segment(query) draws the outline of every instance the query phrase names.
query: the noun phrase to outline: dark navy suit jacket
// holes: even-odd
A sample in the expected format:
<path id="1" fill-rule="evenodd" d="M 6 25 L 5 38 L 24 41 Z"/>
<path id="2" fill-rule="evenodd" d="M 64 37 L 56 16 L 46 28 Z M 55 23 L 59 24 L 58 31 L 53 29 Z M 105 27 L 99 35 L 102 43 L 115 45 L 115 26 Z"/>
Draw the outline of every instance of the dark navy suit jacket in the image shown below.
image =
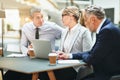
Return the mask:
<path id="1" fill-rule="evenodd" d="M 100 30 L 99 34 L 96 35 L 96 42 L 91 50 L 91 51 L 83 53 L 81 53 L 73 54 L 73 58 L 76 59 L 83 59 L 83 61 L 84 61 L 88 64 L 93 65 L 95 76 L 93 80 L 109 80 L 109 78 L 113 75 L 120 74 L 120 29 L 114 26 L 113 23 L 108 20 L 106 20 L 103 24 Z"/>

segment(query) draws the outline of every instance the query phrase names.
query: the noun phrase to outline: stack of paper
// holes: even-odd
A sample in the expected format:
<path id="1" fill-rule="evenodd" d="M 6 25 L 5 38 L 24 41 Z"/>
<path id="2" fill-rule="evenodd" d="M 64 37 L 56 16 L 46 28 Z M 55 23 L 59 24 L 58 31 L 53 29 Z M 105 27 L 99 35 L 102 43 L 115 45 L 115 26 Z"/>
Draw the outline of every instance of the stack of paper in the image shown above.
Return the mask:
<path id="1" fill-rule="evenodd" d="M 62 64 L 75 63 L 80 63 L 80 61 L 78 60 L 58 60 L 58 64 Z"/>
<path id="2" fill-rule="evenodd" d="M 6 56 L 9 57 L 25 57 L 25 55 L 23 54 L 12 53 L 12 54 Z"/>

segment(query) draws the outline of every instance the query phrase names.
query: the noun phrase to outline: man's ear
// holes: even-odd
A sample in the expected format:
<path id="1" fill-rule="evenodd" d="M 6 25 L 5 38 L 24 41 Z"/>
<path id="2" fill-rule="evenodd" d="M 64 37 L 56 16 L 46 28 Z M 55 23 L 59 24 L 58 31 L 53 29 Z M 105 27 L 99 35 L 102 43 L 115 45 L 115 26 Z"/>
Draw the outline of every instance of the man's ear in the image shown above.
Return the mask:
<path id="1" fill-rule="evenodd" d="M 96 17 L 94 16 L 91 17 L 91 22 L 94 23 L 95 23 L 96 19 L 95 21 Z"/>

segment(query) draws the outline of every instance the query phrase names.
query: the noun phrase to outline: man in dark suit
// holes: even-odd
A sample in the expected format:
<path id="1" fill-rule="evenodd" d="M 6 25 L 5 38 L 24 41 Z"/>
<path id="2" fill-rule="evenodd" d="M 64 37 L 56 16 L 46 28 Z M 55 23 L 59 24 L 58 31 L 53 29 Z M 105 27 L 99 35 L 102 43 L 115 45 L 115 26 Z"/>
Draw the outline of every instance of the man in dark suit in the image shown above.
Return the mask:
<path id="1" fill-rule="evenodd" d="M 110 80 L 111 76 L 115 75 L 120 74 L 120 29 L 114 26 L 114 24 L 105 17 L 105 12 L 103 8 L 102 7 L 91 5 L 93 6 L 88 6 L 85 10 L 85 17 L 84 15 L 85 21 L 85 25 L 89 28 L 91 32 L 96 32 L 96 41 L 93 47 L 90 51 L 87 52 L 74 54 L 75 53 L 69 54 L 59 53 L 58 59 L 67 59 L 71 58 L 76 59 L 81 59 L 89 65 L 92 65 L 94 70 L 94 73 L 88 76 L 81 80 Z"/>

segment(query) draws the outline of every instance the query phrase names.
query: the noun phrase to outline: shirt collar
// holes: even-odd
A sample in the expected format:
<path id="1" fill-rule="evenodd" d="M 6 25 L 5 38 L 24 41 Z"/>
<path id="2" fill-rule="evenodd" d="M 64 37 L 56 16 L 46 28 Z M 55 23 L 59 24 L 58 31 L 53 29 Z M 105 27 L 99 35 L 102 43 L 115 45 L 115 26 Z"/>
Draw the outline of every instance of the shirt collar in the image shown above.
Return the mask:
<path id="1" fill-rule="evenodd" d="M 33 29 L 36 29 L 36 27 L 33 23 L 32 21 L 33 27 Z M 43 27 L 41 26 L 37 28 L 41 29 Z M 44 22 L 43 25 L 45 24 Z"/>
<path id="2" fill-rule="evenodd" d="M 77 28 L 79 24 L 77 24 L 72 28 L 71 28 L 70 32 L 72 32 L 76 31 Z"/>
<path id="3" fill-rule="evenodd" d="M 96 32 L 98 34 L 102 26 L 106 19 L 107 18 L 104 18 L 97 29 Z"/>

